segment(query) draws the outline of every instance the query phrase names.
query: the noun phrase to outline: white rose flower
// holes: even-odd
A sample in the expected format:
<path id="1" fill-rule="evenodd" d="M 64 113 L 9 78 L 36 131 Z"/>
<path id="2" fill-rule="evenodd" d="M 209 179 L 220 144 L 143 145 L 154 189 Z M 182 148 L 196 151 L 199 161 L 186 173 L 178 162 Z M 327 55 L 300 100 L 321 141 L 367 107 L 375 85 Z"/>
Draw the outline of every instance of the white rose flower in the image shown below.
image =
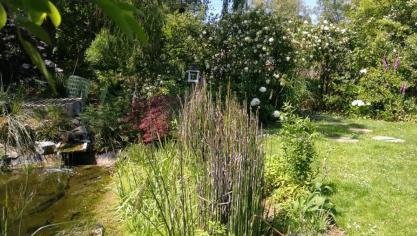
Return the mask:
<path id="1" fill-rule="evenodd" d="M 271 43 L 274 42 L 274 38 L 272 37 L 270 38 L 269 39 L 268 41 Z"/>
<path id="2" fill-rule="evenodd" d="M 359 106 L 357 107 L 365 106 L 365 102 L 364 102 L 361 100 L 355 100 L 350 104 L 353 106 Z"/>
<path id="3" fill-rule="evenodd" d="M 260 104 L 260 100 L 257 98 L 253 98 L 250 103 L 251 106 L 258 106 Z"/>
<path id="4" fill-rule="evenodd" d="M 267 88 L 262 86 L 262 87 L 259 88 L 259 92 L 264 93 L 267 91 Z"/>
<path id="5" fill-rule="evenodd" d="M 367 69 L 365 68 L 362 69 L 358 72 L 361 74 L 366 74 L 367 73 Z"/>
<path id="6" fill-rule="evenodd" d="M 247 42 L 250 42 L 251 40 L 252 39 L 248 36 L 243 39 Z"/>
<path id="7" fill-rule="evenodd" d="M 268 84 L 270 83 L 270 79 L 268 79 L 265 81 L 267 85 Z"/>
<path id="8" fill-rule="evenodd" d="M 291 57 L 287 56 L 286 59 L 286 61 L 290 61 Z"/>
<path id="9" fill-rule="evenodd" d="M 280 78 L 280 74 L 278 73 L 274 73 L 273 77 L 277 79 Z"/>
<path id="10" fill-rule="evenodd" d="M 248 72 L 249 70 L 248 66 L 247 68 L 246 66 L 244 69 L 245 72 Z"/>

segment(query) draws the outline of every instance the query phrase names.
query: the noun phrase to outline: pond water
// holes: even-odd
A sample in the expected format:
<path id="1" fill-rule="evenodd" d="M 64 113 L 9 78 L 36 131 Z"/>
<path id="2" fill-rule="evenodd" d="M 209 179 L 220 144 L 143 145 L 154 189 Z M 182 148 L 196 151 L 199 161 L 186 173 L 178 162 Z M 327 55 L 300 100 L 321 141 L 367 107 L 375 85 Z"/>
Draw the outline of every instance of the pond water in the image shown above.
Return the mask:
<path id="1" fill-rule="evenodd" d="M 94 209 L 102 196 L 110 191 L 108 186 L 111 181 L 111 168 L 107 167 L 91 166 L 81 166 L 70 169 L 50 168 L 43 168 L 28 170 L 16 170 L 9 173 L 0 173 L 0 216 L 7 213 L 7 220 L 0 218 L 1 230 L 7 222 L 8 235 L 30 235 L 39 230 L 35 235 L 79 235 L 87 230 L 89 230 L 97 224 L 94 214 Z"/>

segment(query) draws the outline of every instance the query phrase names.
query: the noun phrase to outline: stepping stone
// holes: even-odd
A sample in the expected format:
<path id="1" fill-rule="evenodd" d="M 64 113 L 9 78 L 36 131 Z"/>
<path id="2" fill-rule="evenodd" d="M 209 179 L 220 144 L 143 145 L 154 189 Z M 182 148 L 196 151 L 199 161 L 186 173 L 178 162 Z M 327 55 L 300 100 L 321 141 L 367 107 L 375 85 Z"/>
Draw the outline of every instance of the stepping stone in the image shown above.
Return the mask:
<path id="1" fill-rule="evenodd" d="M 338 137 L 333 137 L 329 139 L 333 140 L 337 142 L 344 143 L 356 143 L 360 141 L 358 139 L 347 136 L 340 136 Z"/>
<path id="2" fill-rule="evenodd" d="M 383 136 L 375 136 L 371 139 L 378 141 L 388 142 L 397 143 L 404 143 L 405 141 L 405 140 L 393 137 Z"/>
<path id="3" fill-rule="evenodd" d="M 373 132 L 372 130 L 363 128 L 349 128 L 348 130 L 353 132 L 364 133 L 369 133 Z"/>
<path id="4" fill-rule="evenodd" d="M 349 124 L 345 122 L 326 122 L 323 124 L 328 125 L 342 126 L 346 126 Z"/>

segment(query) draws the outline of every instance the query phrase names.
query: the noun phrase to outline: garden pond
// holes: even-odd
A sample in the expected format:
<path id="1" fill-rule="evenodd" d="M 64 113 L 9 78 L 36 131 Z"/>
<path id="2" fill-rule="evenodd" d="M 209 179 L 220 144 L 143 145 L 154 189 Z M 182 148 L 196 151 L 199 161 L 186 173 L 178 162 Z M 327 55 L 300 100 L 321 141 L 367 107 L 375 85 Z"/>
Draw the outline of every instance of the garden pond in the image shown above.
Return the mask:
<path id="1" fill-rule="evenodd" d="M 8 235 L 31 235 L 38 230 L 35 235 L 77 235 L 96 230 L 102 227 L 100 222 L 96 220 L 98 218 L 95 211 L 105 195 L 112 191 L 109 186 L 111 182 L 111 167 L 91 166 L 79 166 L 70 169 L 54 168 L 44 168 L 24 169 L 14 170 L 10 172 L 0 174 L 0 206 L 3 211 L 7 211 L 7 219 L 2 219 L 1 225 L 8 225 Z"/>

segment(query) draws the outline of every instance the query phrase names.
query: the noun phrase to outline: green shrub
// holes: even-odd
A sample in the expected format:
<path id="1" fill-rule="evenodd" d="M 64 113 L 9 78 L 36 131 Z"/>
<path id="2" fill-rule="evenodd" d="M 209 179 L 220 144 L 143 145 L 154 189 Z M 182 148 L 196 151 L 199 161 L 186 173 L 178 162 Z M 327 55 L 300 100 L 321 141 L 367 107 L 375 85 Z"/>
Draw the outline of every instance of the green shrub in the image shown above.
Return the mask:
<path id="1" fill-rule="evenodd" d="M 97 150 L 102 151 L 109 149 L 113 150 L 124 147 L 129 141 L 134 140 L 136 135 L 132 128 L 132 125 L 124 122 L 123 119 L 127 114 L 129 104 L 128 100 L 120 97 L 110 99 L 110 101 L 102 104 L 96 105 L 92 104 L 86 108 L 86 109 L 81 115 L 81 119 L 83 122 L 94 135 L 95 147 Z"/>
<path id="2" fill-rule="evenodd" d="M 274 228 L 281 232 L 291 235 L 318 235 L 325 232 L 331 224 L 333 219 L 334 206 L 326 195 L 329 189 L 317 182 L 315 163 L 317 159 L 317 155 L 314 144 L 316 133 L 312 124 L 308 118 L 302 118 L 295 114 L 292 107 L 286 104 L 284 110 L 281 114 L 282 127 L 279 133 L 280 149 L 282 150 L 279 154 L 267 155 L 265 162 L 265 191 L 266 201 L 270 207 L 273 213 L 271 221 Z"/>
<path id="3" fill-rule="evenodd" d="M 304 235 L 317 235 L 326 232 L 332 223 L 332 221 L 334 205 L 331 203 L 329 198 L 323 195 L 318 192 L 311 192 L 294 200 L 291 205 L 288 209 L 287 216 L 285 222 L 287 229 L 287 234 Z"/>
<path id="4" fill-rule="evenodd" d="M 293 108 L 287 105 L 284 109 L 285 112 L 282 116 L 282 124 L 283 126 L 280 134 L 282 142 L 283 154 L 286 169 L 292 181 L 298 184 L 305 184 L 312 180 L 315 174 L 312 164 L 317 159 L 317 155 L 313 142 L 316 135 L 314 127 L 308 118 L 301 118 L 293 113 Z"/>
<path id="5" fill-rule="evenodd" d="M 59 141 L 60 135 L 63 131 L 68 131 L 75 127 L 72 123 L 70 118 L 66 112 L 60 107 L 51 106 L 44 109 L 35 111 L 35 118 L 39 124 L 35 130 L 37 140 L 42 140 Z"/>
<path id="6" fill-rule="evenodd" d="M 397 71 L 391 70 L 385 70 L 372 68 L 360 79 L 358 87 L 358 96 L 362 101 L 370 107 L 360 113 L 363 114 L 367 111 L 369 117 L 389 120 L 403 120 L 416 111 L 416 106 L 413 101 L 409 101 L 407 97 L 401 93 L 401 86 L 408 83 L 406 82 Z"/>

